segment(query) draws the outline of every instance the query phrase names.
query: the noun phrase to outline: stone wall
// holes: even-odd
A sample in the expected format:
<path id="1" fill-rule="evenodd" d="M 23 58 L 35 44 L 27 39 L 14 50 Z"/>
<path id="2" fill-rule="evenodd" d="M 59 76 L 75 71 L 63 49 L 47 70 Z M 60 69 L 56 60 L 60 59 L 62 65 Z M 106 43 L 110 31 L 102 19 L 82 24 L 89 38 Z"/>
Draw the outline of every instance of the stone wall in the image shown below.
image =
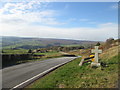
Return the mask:
<path id="1" fill-rule="evenodd" d="M 2 54 L 2 67 L 10 66 L 16 64 L 20 63 L 18 62 L 20 61 L 29 60 L 27 59 L 32 59 L 32 54 Z"/>

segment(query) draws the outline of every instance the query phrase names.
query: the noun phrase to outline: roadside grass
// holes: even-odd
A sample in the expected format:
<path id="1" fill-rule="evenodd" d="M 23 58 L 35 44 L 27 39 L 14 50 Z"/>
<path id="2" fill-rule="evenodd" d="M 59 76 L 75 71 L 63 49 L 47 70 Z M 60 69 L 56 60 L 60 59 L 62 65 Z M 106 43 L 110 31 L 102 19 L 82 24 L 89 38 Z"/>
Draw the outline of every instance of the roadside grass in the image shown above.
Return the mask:
<path id="1" fill-rule="evenodd" d="M 100 53 L 100 57 L 107 60 L 108 59 L 118 54 L 118 53 L 120 46 L 115 46 L 106 50 L 101 54 Z"/>
<path id="2" fill-rule="evenodd" d="M 59 53 L 61 52 L 54 51 L 50 51 L 52 52 L 39 53 L 34 53 L 34 55 L 46 55 L 41 57 L 40 58 L 40 59 L 53 58 L 63 57 L 63 54 Z M 38 58 L 39 60 L 39 57 Z"/>
<path id="3" fill-rule="evenodd" d="M 39 53 L 35 53 L 35 55 L 44 55 L 48 56 L 55 55 L 59 55 L 60 53 L 56 51 L 51 51 L 51 52 Z"/>
<path id="4" fill-rule="evenodd" d="M 29 62 L 40 61 L 53 58 L 58 58 L 63 57 L 65 56 L 54 56 L 50 57 L 45 57 L 32 59 L 26 60 L 22 60 L 17 62 L 16 64 L 26 63 Z"/>
<path id="5" fill-rule="evenodd" d="M 32 89 L 37 88 L 115 88 L 117 87 L 118 73 L 118 55 L 115 56 L 109 59 L 103 59 L 100 61 L 106 62 L 108 66 L 109 67 L 100 67 L 96 69 L 90 67 L 90 64 L 86 63 L 81 67 L 77 65 L 80 63 L 81 58 L 78 58 L 67 64 L 50 73 L 44 77 L 36 81 L 27 87 L 25 88 L 34 88 Z"/>

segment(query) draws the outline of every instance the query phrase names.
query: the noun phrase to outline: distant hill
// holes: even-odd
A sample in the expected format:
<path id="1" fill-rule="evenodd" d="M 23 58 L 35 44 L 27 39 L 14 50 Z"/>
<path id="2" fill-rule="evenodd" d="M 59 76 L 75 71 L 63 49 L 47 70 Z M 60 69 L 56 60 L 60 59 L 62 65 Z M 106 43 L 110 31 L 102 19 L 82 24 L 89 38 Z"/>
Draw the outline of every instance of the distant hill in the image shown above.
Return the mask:
<path id="1" fill-rule="evenodd" d="M 62 39 L 57 39 L 43 38 L 31 38 L 17 37 L 9 37 L 3 36 L 2 39 L 2 47 L 5 48 L 12 48 L 16 49 L 20 48 L 27 49 L 33 49 L 47 47 L 52 46 L 56 46 L 71 45 L 86 45 L 95 44 L 96 42 L 95 41 L 91 41 L 77 40 Z"/>

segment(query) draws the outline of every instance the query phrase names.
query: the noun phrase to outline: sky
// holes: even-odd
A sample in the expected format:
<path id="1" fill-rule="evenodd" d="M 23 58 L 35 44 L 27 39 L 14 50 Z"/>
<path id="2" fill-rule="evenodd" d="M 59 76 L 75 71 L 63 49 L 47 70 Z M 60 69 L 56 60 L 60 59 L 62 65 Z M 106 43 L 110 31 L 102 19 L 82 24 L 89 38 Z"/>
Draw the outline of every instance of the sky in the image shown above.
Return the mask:
<path id="1" fill-rule="evenodd" d="M 118 38 L 118 3 L 116 2 L 40 2 L 36 0 L 30 0 L 32 1 L 16 2 L 4 2 L 0 3 L 0 36 L 11 36 L 26 37 L 30 37 L 49 38 L 66 39 L 85 40 L 100 41 L 104 41 L 109 38 Z"/>

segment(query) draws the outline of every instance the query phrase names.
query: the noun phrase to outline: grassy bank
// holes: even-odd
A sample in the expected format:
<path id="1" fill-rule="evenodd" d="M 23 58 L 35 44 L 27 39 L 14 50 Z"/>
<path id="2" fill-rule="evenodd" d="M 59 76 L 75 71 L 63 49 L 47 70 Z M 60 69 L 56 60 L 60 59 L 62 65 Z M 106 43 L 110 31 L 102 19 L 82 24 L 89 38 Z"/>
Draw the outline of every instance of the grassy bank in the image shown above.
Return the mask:
<path id="1" fill-rule="evenodd" d="M 119 55 L 115 56 L 109 59 L 107 59 L 103 60 L 105 59 L 100 60 L 107 63 L 108 67 L 103 67 L 95 69 L 91 68 L 90 69 L 90 64 L 85 64 L 84 66 L 80 67 L 78 65 L 81 59 L 82 58 L 79 58 L 63 66 L 49 74 L 45 76 L 45 77 L 38 80 L 26 88 L 113 88 L 117 87 L 118 73 L 118 56 Z"/>

